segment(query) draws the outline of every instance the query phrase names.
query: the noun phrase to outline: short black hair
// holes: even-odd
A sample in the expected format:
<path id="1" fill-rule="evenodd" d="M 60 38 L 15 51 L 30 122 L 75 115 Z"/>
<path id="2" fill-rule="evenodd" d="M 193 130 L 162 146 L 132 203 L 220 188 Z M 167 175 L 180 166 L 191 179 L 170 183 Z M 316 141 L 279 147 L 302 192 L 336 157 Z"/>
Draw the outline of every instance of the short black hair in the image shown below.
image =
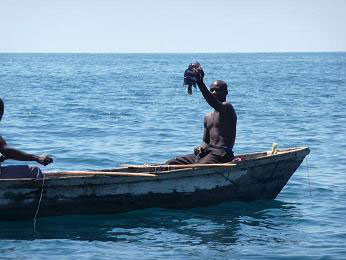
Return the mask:
<path id="1" fill-rule="evenodd" d="M 226 82 L 222 80 L 214 80 L 211 85 L 210 87 L 211 89 L 213 85 L 217 85 L 218 86 L 225 91 L 226 95 L 228 94 L 228 87 Z"/>

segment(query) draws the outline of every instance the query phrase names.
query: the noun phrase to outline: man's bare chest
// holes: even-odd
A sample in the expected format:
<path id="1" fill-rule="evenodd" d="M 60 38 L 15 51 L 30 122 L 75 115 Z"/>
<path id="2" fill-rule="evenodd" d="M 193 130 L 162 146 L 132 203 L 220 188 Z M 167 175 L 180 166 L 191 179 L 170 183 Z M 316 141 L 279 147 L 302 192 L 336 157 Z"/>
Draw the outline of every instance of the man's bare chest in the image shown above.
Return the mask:
<path id="1" fill-rule="evenodd" d="M 221 126 L 220 125 L 221 123 L 222 125 L 224 121 L 225 123 L 225 119 L 224 117 L 221 113 L 217 112 L 213 112 L 209 114 L 208 115 L 206 119 L 206 125 L 208 129 L 209 129 Z"/>

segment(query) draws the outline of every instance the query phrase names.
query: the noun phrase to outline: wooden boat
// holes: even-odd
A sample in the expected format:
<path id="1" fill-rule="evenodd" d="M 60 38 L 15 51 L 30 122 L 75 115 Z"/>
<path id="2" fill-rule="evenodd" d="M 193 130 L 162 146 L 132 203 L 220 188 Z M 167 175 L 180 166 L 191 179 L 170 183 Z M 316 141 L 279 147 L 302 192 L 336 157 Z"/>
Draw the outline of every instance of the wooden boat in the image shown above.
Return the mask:
<path id="1" fill-rule="evenodd" d="M 26 179 L 8 179 L 0 180 L 0 220 L 33 219 L 38 209 L 37 217 L 42 217 L 73 214 L 103 214 L 123 212 L 153 207 L 171 208 L 180 209 L 213 205 L 221 202 L 238 200 L 245 201 L 264 199 L 274 200 L 310 151 L 307 147 L 278 150 L 276 153 L 266 152 L 238 155 L 238 163 L 181 165 L 174 166 L 160 165 L 129 165 L 113 169 L 92 171 L 45 172 L 45 178 L 40 180 Z"/>

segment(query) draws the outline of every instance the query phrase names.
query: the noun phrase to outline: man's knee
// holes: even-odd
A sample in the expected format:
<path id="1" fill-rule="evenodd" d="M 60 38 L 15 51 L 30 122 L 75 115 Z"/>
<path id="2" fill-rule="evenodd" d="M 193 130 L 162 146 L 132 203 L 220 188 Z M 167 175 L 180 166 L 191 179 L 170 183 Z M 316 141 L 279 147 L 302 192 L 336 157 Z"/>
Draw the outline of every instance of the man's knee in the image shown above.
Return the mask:
<path id="1" fill-rule="evenodd" d="M 205 157 L 201 158 L 198 162 L 200 164 L 209 164 L 218 163 L 218 160 L 215 159 L 211 157 Z"/>
<path id="2" fill-rule="evenodd" d="M 178 157 L 177 157 L 166 162 L 167 165 L 179 165 L 192 164 L 196 162 L 196 156 L 193 154 L 189 154 L 184 156 Z"/>
<path id="3" fill-rule="evenodd" d="M 0 178 L 0 179 L 29 178 L 39 179 L 43 178 L 43 174 L 39 167 L 33 166 L 31 167 L 27 165 L 8 165 L 10 166 L 5 166 L 1 167 Z"/>
<path id="4" fill-rule="evenodd" d="M 172 159 L 171 159 L 165 162 L 166 165 L 171 165 L 175 164 L 176 158 Z"/>

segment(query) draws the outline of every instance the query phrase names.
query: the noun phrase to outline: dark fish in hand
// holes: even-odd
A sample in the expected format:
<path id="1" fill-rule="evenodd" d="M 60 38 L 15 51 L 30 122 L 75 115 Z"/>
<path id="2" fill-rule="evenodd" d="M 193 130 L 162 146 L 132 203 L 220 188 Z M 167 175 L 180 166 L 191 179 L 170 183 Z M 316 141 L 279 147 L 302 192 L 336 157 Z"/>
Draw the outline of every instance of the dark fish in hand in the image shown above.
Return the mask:
<path id="1" fill-rule="evenodd" d="M 200 64 L 197 62 L 195 63 L 191 63 L 188 68 L 188 69 L 185 70 L 184 75 L 184 82 L 183 84 L 184 86 L 187 85 L 188 93 L 190 95 L 192 95 L 192 85 L 195 89 L 196 87 L 196 82 L 197 80 L 195 71 L 199 68 L 200 68 Z"/>

